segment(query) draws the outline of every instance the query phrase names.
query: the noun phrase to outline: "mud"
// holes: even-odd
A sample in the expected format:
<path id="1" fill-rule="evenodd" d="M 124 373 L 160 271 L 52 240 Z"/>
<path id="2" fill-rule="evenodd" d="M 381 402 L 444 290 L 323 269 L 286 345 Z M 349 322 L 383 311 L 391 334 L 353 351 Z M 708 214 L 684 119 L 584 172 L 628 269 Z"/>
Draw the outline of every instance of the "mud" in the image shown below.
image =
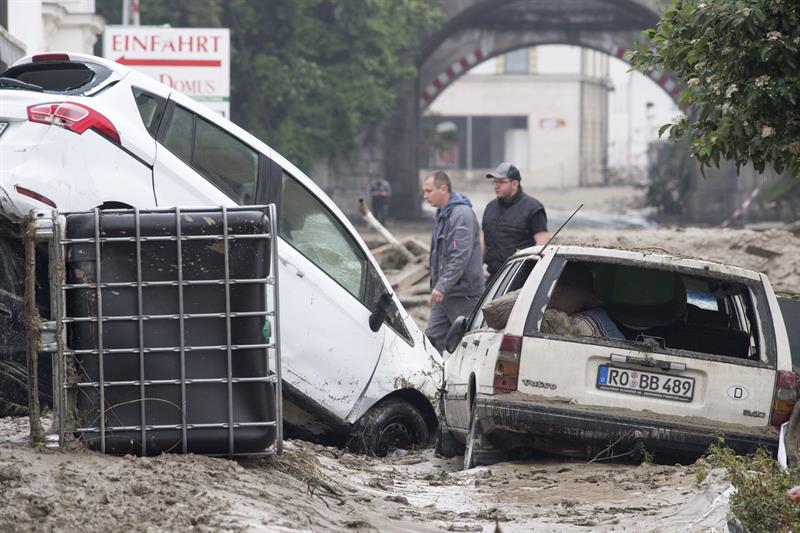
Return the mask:
<path id="1" fill-rule="evenodd" d="M 507 463 L 461 471 L 461 457 L 448 460 L 435 457 L 431 448 L 382 459 L 354 455 L 339 449 L 289 440 L 281 457 L 231 460 L 190 455 L 165 455 L 149 458 L 108 456 L 80 449 L 68 450 L 27 446 L 28 422 L 23 418 L 0 418 L 0 492 L 4 497 L 0 512 L 0 531 L 68 530 L 97 531 L 128 529 L 147 531 L 175 530 L 220 531 L 483 531 L 699 531 L 724 530 L 730 485 L 715 472 L 698 485 L 694 467 L 608 464 L 547 460 Z"/>

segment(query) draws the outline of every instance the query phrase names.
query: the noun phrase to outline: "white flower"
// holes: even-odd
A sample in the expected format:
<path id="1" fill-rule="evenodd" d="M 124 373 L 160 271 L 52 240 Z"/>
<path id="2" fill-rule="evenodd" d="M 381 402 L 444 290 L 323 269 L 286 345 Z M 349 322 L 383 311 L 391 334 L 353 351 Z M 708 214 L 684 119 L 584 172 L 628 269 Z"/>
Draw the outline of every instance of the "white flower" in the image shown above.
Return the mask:
<path id="1" fill-rule="evenodd" d="M 763 138 L 767 138 L 773 136 L 775 133 L 775 129 L 771 127 L 767 126 L 763 126 L 761 132 L 762 139 Z"/>
<path id="2" fill-rule="evenodd" d="M 744 17 L 748 17 L 751 15 L 752 11 L 752 9 L 750 8 L 743 8 L 740 12 Z"/>
<path id="3" fill-rule="evenodd" d="M 674 116 L 673 117 L 671 122 L 676 125 L 680 124 L 688 118 L 685 115 L 681 114 Z"/>
<path id="4" fill-rule="evenodd" d="M 698 86 L 700 84 L 700 80 L 697 78 L 692 78 L 688 80 L 687 85 L 690 87 Z"/>
<path id="5" fill-rule="evenodd" d="M 772 31 L 767 33 L 767 39 L 773 41 L 777 41 L 781 39 L 782 37 L 781 33 L 777 31 Z"/>
<path id="6" fill-rule="evenodd" d="M 729 114 L 732 108 L 731 104 L 726 102 L 726 103 L 723 104 L 721 109 L 723 114 Z"/>
<path id="7" fill-rule="evenodd" d="M 704 2 L 702 2 L 697 6 L 697 10 L 701 11 L 706 9 L 708 6 L 708 4 Z"/>
<path id="8" fill-rule="evenodd" d="M 755 80 L 755 85 L 760 88 L 765 86 L 769 83 L 770 79 L 770 75 L 762 75 Z"/>
<path id="9" fill-rule="evenodd" d="M 738 87 L 734 84 L 731 84 L 726 91 L 726 98 L 731 98 L 734 93 L 738 91 Z"/>

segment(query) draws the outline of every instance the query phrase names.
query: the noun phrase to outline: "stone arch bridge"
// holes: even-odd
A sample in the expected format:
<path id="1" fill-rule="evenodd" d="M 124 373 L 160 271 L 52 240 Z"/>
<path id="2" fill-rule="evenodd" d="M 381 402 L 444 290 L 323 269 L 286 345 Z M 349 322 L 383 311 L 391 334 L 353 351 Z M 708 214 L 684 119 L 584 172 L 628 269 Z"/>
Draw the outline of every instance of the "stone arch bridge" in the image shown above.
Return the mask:
<path id="1" fill-rule="evenodd" d="M 418 61 L 419 75 L 400 97 L 393 114 L 381 129 L 372 134 L 373 148 L 363 150 L 361 161 L 330 165 L 327 171 L 330 177 L 321 176 L 323 183 L 336 181 L 335 186 L 327 188 L 335 192 L 334 198 L 348 212 L 355 212 L 354 206 L 349 205 L 352 199 L 364 194 L 364 177 L 382 173 L 393 185 L 393 215 L 402 219 L 420 215 L 419 158 L 418 133 L 422 113 L 443 90 L 478 63 L 518 48 L 546 44 L 569 44 L 598 50 L 624 60 L 624 55 L 641 37 L 642 30 L 655 26 L 665 3 L 661 0 L 436 0 L 442 11 L 442 23 L 436 31 L 426 36 Z M 676 100 L 681 89 L 669 73 L 652 72 L 650 76 Z M 333 177 L 349 176 L 360 183 L 344 184 Z"/>

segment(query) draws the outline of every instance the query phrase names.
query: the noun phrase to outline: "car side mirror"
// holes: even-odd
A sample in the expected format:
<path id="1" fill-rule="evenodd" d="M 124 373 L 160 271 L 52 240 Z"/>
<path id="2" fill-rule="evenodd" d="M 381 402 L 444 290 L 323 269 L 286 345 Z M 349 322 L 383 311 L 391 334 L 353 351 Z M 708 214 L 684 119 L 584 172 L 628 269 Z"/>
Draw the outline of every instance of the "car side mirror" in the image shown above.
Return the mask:
<path id="1" fill-rule="evenodd" d="M 388 312 L 391 308 L 392 302 L 392 297 L 391 293 L 384 291 L 381 295 L 374 309 L 369 317 L 369 324 L 370 328 L 373 332 L 377 332 L 380 328 L 385 319 Z"/>
<path id="2" fill-rule="evenodd" d="M 459 316 L 452 324 L 445 338 L 445 347 L 446 351 L 453 353 L 457 348 L 467 329 L 467 317 L 463 316 Z"/>

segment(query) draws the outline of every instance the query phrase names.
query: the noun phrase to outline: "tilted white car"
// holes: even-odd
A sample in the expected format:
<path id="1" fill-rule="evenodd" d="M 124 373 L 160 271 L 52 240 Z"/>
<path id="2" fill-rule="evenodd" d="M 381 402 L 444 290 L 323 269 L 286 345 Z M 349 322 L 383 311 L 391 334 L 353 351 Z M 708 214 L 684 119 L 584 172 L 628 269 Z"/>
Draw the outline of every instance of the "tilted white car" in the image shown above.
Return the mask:
<path id="1" fill-rule="evenodd" d="M 441 359 L 394 295 L 382 326 L 372 332 L 369 321 L 382 295 L 392 291 L 373 257 L 346 217 L 312 180 L 267 145 L 199 103 L 131 69 L 97 57 L 74 54 L 42 54 L 23 58 L 2 75 L 0 90 L 0 218 L 15 224 L 33 208 L 57 208 L 61 211 L 78 211 L 96 207 L 223 206 L 277 203 L 279 215 L 280 295 L 282 350 L 286 398 L 285 421 L 299 435 L 359 435 L 355 447 L 379 454 L 394 446 L 406 446 L 426 441 L 437 425 L 433 404 L 441 379 Z"/>
<path id="2" fill-rule="evenodd" d="M 721 434 L 736 451 L 747 452 L 761 446 L 774 451 L 777 445 L 777 427 L 787 419 L 795 402 L 796 376 L 792 369 L 788 338 L 779 305 L 767 278 L 762 274 L 722 264 L 643 251 L 553 245 L 517 252 L 492 279 L 473 315 L 455 322 L 447 338 L 443 424 L 436 442 L 441 453 L 451 456 L 465 451 L 465 468 L 502 460 L 510 450 L 528 449 L 586 458 L 645 451 L 664 456 L 701 454 Z M 483 308 L 492 301 L 495 308 L 510 307 L 510 313 L 490 316 L 497 330 L 487 324 Z"/>

